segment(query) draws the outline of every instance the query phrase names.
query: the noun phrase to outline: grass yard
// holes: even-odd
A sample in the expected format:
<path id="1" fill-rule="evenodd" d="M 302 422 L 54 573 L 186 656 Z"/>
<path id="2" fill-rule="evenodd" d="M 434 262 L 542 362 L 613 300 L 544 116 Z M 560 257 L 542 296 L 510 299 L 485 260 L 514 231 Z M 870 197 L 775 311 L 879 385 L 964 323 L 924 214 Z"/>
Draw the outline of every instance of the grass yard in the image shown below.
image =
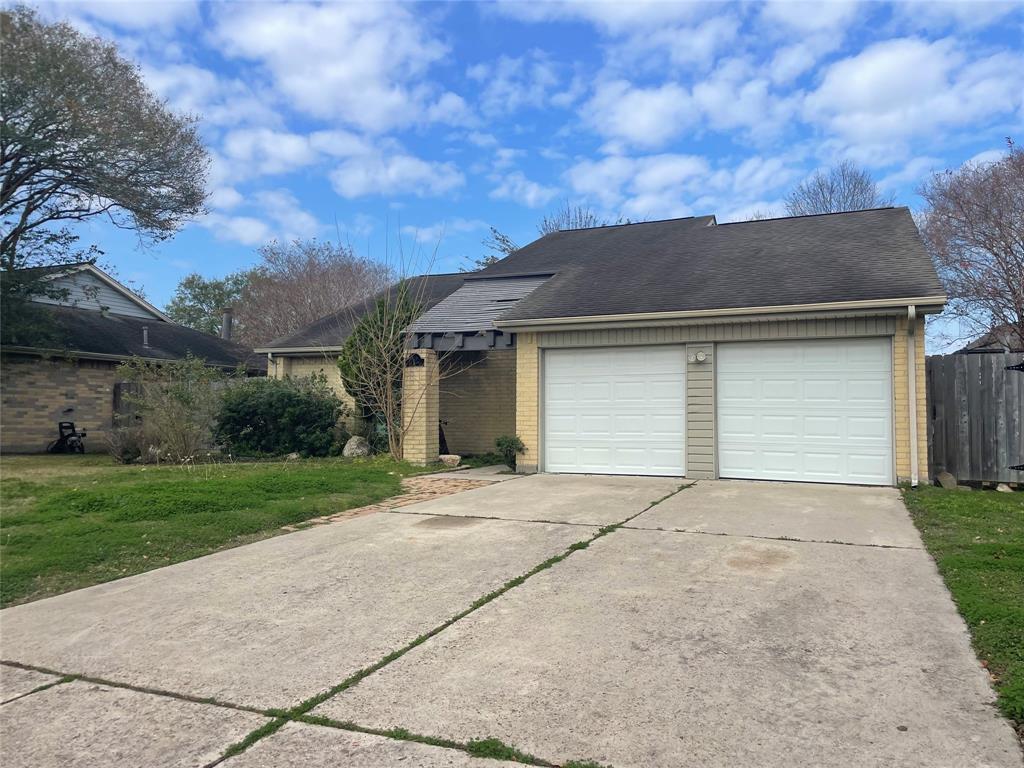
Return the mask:
<path id="1" fill-rule="evenodd" d="M 0 605 L 8 606 L 149 570 L 280 533 L 281 526 L 377 502 L 399 492 L 402 477 L 422 470 L 388 459 L 314 459 L 285 462 L 208 464 L 193 467 L 117 465 L 107 456 L 62 456 L 3 457 L 0 462 Z"/>
<path id="2" fill-rule="evenodd" d="M 904 491 L 906 503 L 917 526 L 970 630 L 976 652 L 995 677 L 1001 711 L 1016 722 L 1019 733 L 1024 723 L 1024 493 L 1007 494 L 990 491 L 967 492 L 928 487 Z"/>

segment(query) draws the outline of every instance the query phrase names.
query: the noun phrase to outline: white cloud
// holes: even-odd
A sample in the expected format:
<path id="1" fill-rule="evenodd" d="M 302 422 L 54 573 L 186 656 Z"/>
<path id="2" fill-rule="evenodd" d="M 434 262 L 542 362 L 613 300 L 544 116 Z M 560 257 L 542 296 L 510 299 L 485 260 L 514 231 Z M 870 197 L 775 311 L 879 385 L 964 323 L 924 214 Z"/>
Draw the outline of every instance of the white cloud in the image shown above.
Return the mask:
<path id="1" fill-rule="evenodd" d="M 914 38 L 901 38 L 878 43 L 829 67 L 819 88 L 807 97 L 804 111 L 807 117 L 852 144 L 876 145 L 899 144 L 916 135 L 934 136 L 939 129 L 959 125 L 975 125 L 1002 115 L 1010 115 L 1021 108 L 1024 86 L 1024 56 L 1000 52 L 972 62 L 951 38 L 930 42 Z"/>
<path id="2" fill-rule="evenodd" d="M 442 242 L 446 236 L 484 230 L 488 226 L 485 222 L 478 219 L 468 219 L 458 217 L 424 226 L 403 226 L 400 232 L 411 237 L 418 243 L 436 244 Z"/>
<path id="3" fill-rule="evenodd" d="M 266 175 L 286 173 L 311 164 L 318 160 L 318 153 L 311 145 L 309 137 L 284 131 L 277 131 L 267 128 L 246 128 L 229 132 L 224 138 L 222 145 L 222 154 L 235 168 L 239 177 L 255 175 Z"/>
<path id="4" fill-rule="evenodd" d="M 226 55 L 262 63 L 280 93 L 294 108 L 318 118 L 341 120 L 368 131 L 381 132 L 428 119 L 450 119 L 460 106 L 447 93 L 438 96 L 425 79 L 428 68 L 446 54 L 446 46 L 429 32 L 424 21 L 426 15 L 408 7 L 381 3 L 334 3 L 314 5 L 252 3 L 233 5 L 216 13 L 215 37 Z"/>
<path id="5" fill-rule="evenodd" d="M 212 189 L 210 193 L 207 201 L 210 207 L 222 210 L 228 210 L 238 207 L 244 200 L 243 196 L 233 187 L 227 186 L 220 186 Z"/>
<path id="6" fill-rule="evenodd" d="M 928 156 L 912 158 L 899 170 L 889 174 L 879 180 L 877 185 L 884 190 L 893 190 L 907 184 L 915 187 L 936 171 L 943 167 L 943 162 L 939 158 Z"/>
<path id="7" fill-rule="evenodd" d="M 664 2 L 660 0 L 635 0 L 631 2 L 618 2 L 606 0 L 577 0 L 566 2 L 522 2 L 518 0 L 502 0 L 493 7 L 496 11 L 510 17 L 529 22 L 566 21 L 578 21 L 589 22 L 610 33 L 619 33 L 633 29 L 655 27 L 674 21 L 686 21 L 702 18 L 715 3 L 686 2 Z"/>
<path id="8" fill-rule="evenodd" d="M 625 80 L 615 80 L 599 84 L 593 97 L 584 105 L 582 113 L 585 121 L 598 133 L 610 139 L 635 146 L 652 148 L 661 146 L 676 136 L 695 121 L 697 114 L 687 90 L 674 82 L 651 88 L 637 87 Z"/>
<path id="9" fill-rule="evenodd" d="M 547 204 L 558 192 L 558 188 L 546 186 L 530 180 L 521 171 L 514 171 L 501 178 L 497 186 L 491 191 L 490 196 L 495 199 L 509 200 L 531 208 L 536 208 Z"/>
<path id="10" fill-rule="evenodd" d="M 323 232 L 324 227 L 314 215 L 305 210 L 295 196 L 287 189 L 260 190 L 244 199 L 245 212 L 234 216 L 219 210 L 215 210 L 199 219 L 198 223 L 213 233 L 218 240 L 231 241 L 250 246 L 258 246 L 275 239 L 284 241 L 300 238 L 314 237 Z M 229 190 L 239 198 L 229 199 L 226 208 L 234 208 L 243 204 L 243 199 L 233 190 Z M 211 198 L 211 205 L 215 204 Z"/>
<path id="11" fill-rule="evenodd" d="M 683 201 L 702 187 L 710 175 L 710 169 L 705 159 L 697 156 L 677 154 L 662 154 L 636 158 L 613 156 L 596 161 L 586 160 L 576 164 L 565 174 L 568 182 L 577 194 L 596 201 L 616 214 L 634 218 L 688 215 L 691 208 Z"/>
<path id="12" fill-rule="evenodd" d="M 200 225 L 207 229 L 219 240 L 236 242 L 248 246 L 255 246 L 265 244 L 274 238 L 273 231 L 267 223 L 253 216 L 231 216 L 215 212 L 211 212 L 199 220 Z"/>
<path id="13" fill-rule="evenodd" d="M 258 191 L 253 197 L 253 202 L 263 210 L 264 216 L 272 221 L 280 239 L 285 240 L 313 237 L 321 233 L 324 228 L 314 215 L 303 209 L 296 197 L 289 190 L 283 189 Z"/>
<path id="14" fill-rule="evenodd" d="M 196 23 L 200 18 L 198 2 L 191 0 L 171 0 L 167 1 L 149 0 L 134 2 L 118 2 L 114 0 L 76 0 L 72 3 L 64 2 L 47 3 L 55 10 L 69 11 L 103 24 L 130 30 L 151 31 L 157 28 L 166 30 Z"/>
<path id="15" fill-rule="evenodd" d="M 773 90 L 772 83 L 760 74 L 760 69 L 749 62 L 741 59 L 731 59 L 718 65 L 710 76 L 697 83 L 693 89 L 693 102 L 699 107 L 711 128 L 721 131 L 744 129 L 754 136 L 763 138 L 779 133 L 789 124 L 797 103 L 793 96 L 783 96 Z"/>
<path id="16" fill-rule="evenodd" d="M 509 114 L 524 108 L 540 108 L 551 100 L 553 91 L 558 87 L 560 79 L 550 58 L 543 51 L 533 50 L 522 56 L 516 57 L 502 56 L 492 63 L 477 64 L 467 69 L 467 76 L 483 86 L 480 98 L 480 106 L 484 113 L 490 116 Z"/>
<path id="17" fill-rule="evenodd" d="M 731 14 L 713 15 L 693 25 L 681 25 L 667 24 L 632 32 L 616 44 L 609 47 L 608 66 L 622 72 L 633 72 L 639 66 L 653 73 L 663 73 L 666 69 L 696 67 L 703 70 L 710 66 L 722 51 L 735 44 L 740 30 L 740 20 Z"/>
<path id="18" fill-rule="evenodd" d="M 329 174 L 334 190 L 341 196 L 349 199 L 371 195 L 391 195 L 412 194 L 422 197 L 442 195 L 463 185 L 465 180 L 463 175 L 454 164 L 428 161 L 400 152 L 392 154 L 377 153 L 355 156 L 345 161 Z"/>
<path id="19" fill-rule="evenodd" d="M 836 0 L 804 2 L 797 0 L 776 0 L 763 5 L 762 17 L 766 22 L 779 24 L 794 31 L 806 33 L 840 29 L 849 26 L 861 6 L 854 0 Z"/>
<path id="20" fill-rule="evenodd" d="M 967 29 L 974 30 L 990 26 L 1011 14 L 1021 12 L 1023 6 L 1018 2 L 993 2 L 989 0 L 943 0 L 943 2 L 933 2 L 929 0 L 914 0 L 894 4 L 894 14 L 898 20 L 912 29 L 936 31 L 949 28 L 960 31 Z"/>

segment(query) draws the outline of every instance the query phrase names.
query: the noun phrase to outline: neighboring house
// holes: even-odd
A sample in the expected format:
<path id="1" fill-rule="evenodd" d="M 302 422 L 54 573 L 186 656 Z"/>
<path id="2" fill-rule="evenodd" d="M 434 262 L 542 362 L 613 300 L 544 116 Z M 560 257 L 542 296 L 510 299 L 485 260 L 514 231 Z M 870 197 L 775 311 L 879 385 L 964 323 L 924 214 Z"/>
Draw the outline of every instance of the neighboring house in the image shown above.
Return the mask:
<path id="1" fill-rule="evenodd" d="M 927 477 L 924 315 L 941 311 L 947 299 L 907 208 L 888 208 L 847 213 L 723 224 L 708 216 L 556 232 L 539 239 L 492 266 L 471 275 L 411 326 L 405 382 L 406 459 L 424 464 L 438 458 L 438 422 L 444 423 L 451 451 L 487 451 L 500 433 L 518 433 L 527 448 L 519 460 L 519 471 L 741 478 L 888 485 Z M 465 418 L 472 422 L 476 432 L 465 443 L 449 433 L 451 422 Z M 444 370 L 461 372 L 445 379 Z"/>
<path id="2" fill-rule="evenodd" d="M 252 374 L 262 374 L 265 361 L 238 344 L 175 324 L 166 315 L 89 262 L 43 269 L 44 277 L 59 296 L 35 296 L 30 307 L 39 312 L 40 325 L 45 325 L 45 343 L 7 344 L 2 348 L 0 438 L 0 450 L 7 452 L 41 452 L 56 438 L 58 421 L 71 421 L 88 432 L 87 446 L 93 451 L 104 451 L 104 434 L 112 425 L 118 364 L 134 356 L 157 362 L 184 358 L 188 354 L 204 359 L 210 365 L 233 369 L 242 365 Z"/>
<path id="3" fill-rule="evenodd" d="M 359 321 L 376 307 L 378 301 L 392 298 L 395 288 L 393 286 L 366 300 L 344 308 L 315 322 L 296 332 L 282 337 L 256 349 L 257 353 L 266 355 L 268 375 L 275 378 L 297 378 L 323 373 L 330 387 L 349 408 L 355 410 L 354 401 L 343 385 L 336 361 L 346 340 Z M 409 278 L 405 281 L 409 296 L 424 309 L 429 309 L 462 285 L 465 273 L 422 275 Z"/>
<path id="4" fill-rule="evenodd" d="M 1024 352 L 1024 342 L 1017 331 L 1010 326 L 1004 325 L 996 328 L 976 339 L 957 351 L 958 354 L 1014 353 L 1019 352 Z"/>

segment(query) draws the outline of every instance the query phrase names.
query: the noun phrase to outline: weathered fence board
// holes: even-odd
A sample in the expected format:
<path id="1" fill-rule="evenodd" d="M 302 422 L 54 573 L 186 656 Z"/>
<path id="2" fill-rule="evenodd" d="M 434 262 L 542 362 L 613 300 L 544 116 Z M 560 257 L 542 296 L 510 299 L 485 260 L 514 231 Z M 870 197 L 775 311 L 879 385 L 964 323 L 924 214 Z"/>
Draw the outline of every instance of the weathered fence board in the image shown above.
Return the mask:
<path id="1" fill-rule="evenodd" d="M 929 472 L 932 477 L 945 470 L 963 483 L 1000 482 L 1024 483 L 1024 472 L 1009 470 L 1010 465 L 1024 464 L 1024 371 L 1007 370 L 1007 366 L 1024 362 L 1024 353 L 929 356 L 926 365 L 928 412 Z"/>

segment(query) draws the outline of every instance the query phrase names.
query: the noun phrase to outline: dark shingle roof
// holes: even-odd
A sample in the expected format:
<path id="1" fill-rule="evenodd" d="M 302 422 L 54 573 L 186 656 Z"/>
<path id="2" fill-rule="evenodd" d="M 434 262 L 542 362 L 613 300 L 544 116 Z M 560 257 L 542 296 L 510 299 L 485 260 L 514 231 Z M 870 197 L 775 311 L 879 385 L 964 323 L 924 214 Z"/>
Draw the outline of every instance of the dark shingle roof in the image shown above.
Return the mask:
<path id="1" fill-rule="evenodd" d="M 49 313 L 55 322 L 53 341 L 59 342 L 68 352 L 128 358 L 134 355 L 147 358 L 166 360 L 181 359 L 190 354 L 216 366 L 235 367 L 241 363 L 249 370 L 266 370 L 266 359 L 253 354 L 247 347 L 173 323 L 159 320 L 116 315 L 71 307 L 33 304 L 35 310 Z M 148 346 L 144 345 L 143 328 L 147 330 Z"/>
<path id="2" fill-rule="evenodd" d="M 525 277 L 499 277 L 487 279 L 469 279 L 453 293 L 417 319 L 408 329 L 413 332 L 424 333 L 470 331 L 493 328 L 495 320 L 516 303 L 545 282 L 551 275 Z"/>
<path id="3" fill-rule="evenodd" d="M 907 208 L 888 208 L 846 213 L 755 221 L 712 226 L 712 216 L 553 232 L 477 274 L 484 277 L 553 271 L 555 275 L 504 314 L 500 321 L 529 319 L 810 304 L 843 301 L 938 296 L 944 292 Z"/>
<path id="4" fill-rule="evenodd" d="M 1024 352 L 1024 340 L 1016 330 L 1008 325 L 1001 325 L 962 347 L 957 353 L 1020 352 Z"/>
<path id="5" fill-rule="evenodd" d="M 359 320 L 375 307 L 378 300 L 393 296 L 397 288 L 397 283 L 368 300 L 346 307 L 319 320 L 294 333 L 277 339 L 258 348 L 272 350 L 316 348 L 336 349 L 341 347 Z M 405 280 L 410 296 L 428 310 L 461 286 L 468 274 L 464 273 L 422 275 L 409 278 Z"/>

